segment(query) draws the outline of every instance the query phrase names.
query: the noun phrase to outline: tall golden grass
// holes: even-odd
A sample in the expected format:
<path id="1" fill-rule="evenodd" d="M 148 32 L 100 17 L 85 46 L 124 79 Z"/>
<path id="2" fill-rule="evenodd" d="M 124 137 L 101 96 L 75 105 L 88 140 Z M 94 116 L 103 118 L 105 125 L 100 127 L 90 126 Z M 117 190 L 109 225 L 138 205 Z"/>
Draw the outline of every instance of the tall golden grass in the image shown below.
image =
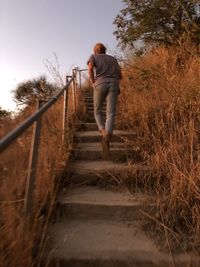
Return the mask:
<path id="1" fill-rule="evenodd" d="M 56 195 L 59 185 L 60 178 L 66 169 L 69 155 L 69 145 L 72 133 L 70 127 L 66 133 L 67 137 L 66 144 L 62 144 L 62 122 L 63 100 L 62 98 L 42 116 L 42 124 L 40 146 L 38 158 L 38 163 L 36 173 L 36 179 L 33 200 L 33 206 L 31 214 L 31 222 L 30 227 L 26 227 L 27 223 L 23 211 L 25 191 L 26 180 L 28 168 L 28 164 L 32 135 L 32 126 L 1 154 L 0 173 L 1 173 L 0 190 L 0 266 L 5 267 L 23 267 L 34 266 L 41 261 L 45 247 L 47 226 L 52 212 Z M 1 120 L 1 128 L 0 133 L 1 137 L 14 128 L 27 117 L 35 112 L 35 106 L 28 106 L 19 114 L 14 118 L 5 118 Z M 72 107 L 71 94 L 70 92 L 68 104 L 68 121 L 71 122 L 73 116 Z"/>
<path id="2" fill-rule="evenodd" d="M 191 48 L 190 55 L 180 49 L 167 49 L 160 47 L 139 58 L 130 57 L 124 65 L 124 78 L 122 83 L 122 87 L 120 101 L 120 117 L 118 119 L 122 127 L 128 127 L 136 130 L 137 134 L 137 140 L 130 143 L 140 149 L 143 159 L 152 169 L 152 183 L 156 193 L 162 197 L 159 203 L 159 213 L 163 224 L 173 230 L 169 234 L 176 233 L 187 247 L 200 248 L 200 63 L 199 58 Z"/>

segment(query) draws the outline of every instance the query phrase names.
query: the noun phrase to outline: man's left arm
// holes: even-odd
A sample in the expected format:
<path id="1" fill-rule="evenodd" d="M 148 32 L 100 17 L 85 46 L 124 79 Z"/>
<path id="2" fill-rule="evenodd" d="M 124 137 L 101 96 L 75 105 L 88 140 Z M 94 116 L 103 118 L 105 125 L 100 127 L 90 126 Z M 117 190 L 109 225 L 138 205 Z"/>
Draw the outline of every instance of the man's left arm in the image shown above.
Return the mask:
<path id="1" fill-rule="evenodd" d="M 89 61 L 88 64 L 88 70 L 89 78 L 92 83 L 93 85 L 95 81 L 94 76 L 94 65 L 92 61 Z"/>

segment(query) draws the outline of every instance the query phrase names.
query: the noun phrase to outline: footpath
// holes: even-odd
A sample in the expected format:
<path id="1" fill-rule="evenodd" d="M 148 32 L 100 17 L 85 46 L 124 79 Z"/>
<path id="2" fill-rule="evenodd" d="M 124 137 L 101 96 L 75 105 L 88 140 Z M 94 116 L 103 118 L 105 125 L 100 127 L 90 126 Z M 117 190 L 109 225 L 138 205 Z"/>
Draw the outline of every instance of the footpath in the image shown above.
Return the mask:
<path id="1" fill-rule="evenodd" d="M 70 169 L 70 174 L 68 178 L 68 186 L 59 195 L 57 201 L 57 205 L 59 212 L 56 222 L 50 226 L 49 232 L 50 248 L 49 256 L 50 262 L 49 266 L 56 267 L 114 267 L 169 267 L 173 266 L 188 267 L 200 267 L 200 262 L 186 254 L 176 255 L 172 255 L 166 252 L 162 252 L 150 238 L 143 226 L 148 219 L 145 213 L 150 214 L 156 209 L 156 198 L 146 194 L 139 193 L 131 194 L 128 190 L 121 186 L 119 176 L 126 174 L 130 166 L 127 163 L 126 159 L 129 148 L 125 147 L 124 138 L 132 136 L 135 139 L 136 134 L 131 132 L 115 130 L 112 142 L 110 148 L 111 153 L 109 161 L 102 159 L 101 137 L 93 118 L 93 102 L 91 92 L 85 92 L 84 97 L 87 109 L 86 121 L 79 125 L 80 130 L 75 133 L 76 143 Z M 137 164 L 133 167 L 136 171 L 141 171 L 145 172 L 145 167 Z M 118 188 L 113 188 L 113 181 L 117 181 L 119 184 Z"/>

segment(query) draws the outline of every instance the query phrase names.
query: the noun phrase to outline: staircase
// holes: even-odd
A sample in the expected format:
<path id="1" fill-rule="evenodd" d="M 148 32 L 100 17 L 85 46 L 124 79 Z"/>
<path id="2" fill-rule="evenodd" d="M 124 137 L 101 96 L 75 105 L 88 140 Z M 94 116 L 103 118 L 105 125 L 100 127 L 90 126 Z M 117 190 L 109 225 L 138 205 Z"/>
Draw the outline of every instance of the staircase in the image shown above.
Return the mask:
<path id="1" fill-rule="evenodd" d="M 57 200 L 59 215 L 57 221 L 49 228 L 50 241 L 49 266 L 56 267 L 110 267 L 114 266 L 123 267 L 142 267 L 199 266 L 197 265 L 189 265 L 190 260 L 187 255 L 177 255 L 172 259 L 170 254 L 161 252 L 151 239 L 147 237 L 143 229 L 143 225 L 146 219 L 144 212 L 149 213 L 154 210 L 156 201 L 154 197 L 137 193 L 133 195 L 119 185 L 118 190 L 113 190 L 113 182 L 120 181 L 119 176 L 127 172 L 129 168 L 126 162 L 127 150 L 123 141 L 124 137 L 131 136 L 135 138 L 135 133 L 118 130 L 114 131 L 113 141 L 111 144 L 111 160 L 102 160 L 101 137 L 93 118 L 93 110 L 92 93 L 85 92 L 85 100 L 87 108 L 86 121 L 80 125 L 80 129 L 75 136 L 77 144 L 74 149 L 74 159 L 71 164 L 69 181 L 71 185 L 62 191 Z M 136 171 L 148 171 L 137 163 L 134 167 Z"/>

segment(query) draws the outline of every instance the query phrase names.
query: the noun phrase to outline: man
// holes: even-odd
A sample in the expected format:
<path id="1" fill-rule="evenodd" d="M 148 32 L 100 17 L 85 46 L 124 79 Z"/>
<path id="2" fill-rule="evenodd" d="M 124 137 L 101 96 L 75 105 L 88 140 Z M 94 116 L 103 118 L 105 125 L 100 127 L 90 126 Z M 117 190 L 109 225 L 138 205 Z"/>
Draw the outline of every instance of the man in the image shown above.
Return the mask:
<path id="1" fill-rule="evenodd" d="M 106 54 L 106 47 L 101 43 L 97 43 L 94 47 L 94 54 L 91 55 L 87 63 L 88 67 L 89 78 L 92 83 L 94 90 L 94 114 L 97 125 L 102 135 L 102 144 L 103 148 L 104 156 L 109 156 L 109 144 L 113 131 L 114 123 L 116 112 L 117 100 L 119 92 L 120 94 L 119 82 L 122 78 L 122 74 L 118 63 L 116 59 L 111 56 Z M 102 113 L 102 109 L 105 99 L 107 100 L 106 113 L 106 120 L 104 124 Z"/>

